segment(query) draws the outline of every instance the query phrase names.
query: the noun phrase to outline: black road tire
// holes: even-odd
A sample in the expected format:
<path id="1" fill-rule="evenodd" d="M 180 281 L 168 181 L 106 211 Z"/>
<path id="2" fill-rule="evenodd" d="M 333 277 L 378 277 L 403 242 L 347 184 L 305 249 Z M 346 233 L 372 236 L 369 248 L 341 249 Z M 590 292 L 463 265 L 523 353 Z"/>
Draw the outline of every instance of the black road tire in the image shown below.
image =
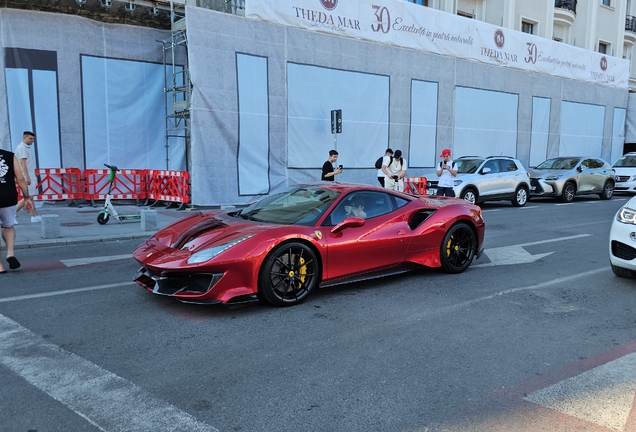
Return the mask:
<path id="1" fill-rule="evenodd" d="M 619 277 L 628 278 L 635 278 L 635 273 L 631 270 L 616 266 L 612 265 L 611 263 L 611 268 L 614 274 Z"/>
<path id="2" fill-rule="evenodd" d="M 259 275 L 259 298 L 277 306 L 291 306 L 299 303 L 304 300 L 313 289 L 317 286 L 320 274 L 319 263 L 313 251 L 305 243 L 295 242 L 281 244 L 273 249 L 262 264 Z"/>
<path id="3" fill-rule="evenodd" d="M 460 198 L 470 202 L 473 204 L 477 204 L 479 196 L 478 195 L 477 191 L 471 187 L 464 189 L 461 194 Z"/>
<path id="4" fill-rule="evenodd" d="M 522 207 L 526 204 L 529 199 L 529 192 L 527 188 L 523 186 L 519 186 L 515 192 L 515 196 L 511 201 L 513 206 L 518 207 Z"/>
<path id="5" fill-rule="evenodd" d="M 440 259 L 443 271 L 453 274 L 460 273 L 467 269 L 471 263 L 474 257 L 477 244 L 477 238 L 470 226 L 463 222 L 459 222 L 451 227 L 447 232 L 440 247 Z"/>
<path id="6" fill-rule="evenodd" d="M 610 181 L 606 181 L 603 188 L 603 192 L 599 194 L 600 199 L 604 200 L 608 200 L 612 198 L 614 190 L 614 183 Z"/>
<path id="7" fill-rule="evenodd" d="M 97 217 L 97 222 L 101 225 L 105 225 L 109 220 L 109 215 L 105 213 L 99 213 Z"/>
<path id="8" fill-rule="evenodd" d="M 561 196 L 561 201 L 565 203 L 569 203 L 573 201 L 574 197 L 576 194 L 576 188 L 573 182 L 568 182 L 564 185 Z"/>

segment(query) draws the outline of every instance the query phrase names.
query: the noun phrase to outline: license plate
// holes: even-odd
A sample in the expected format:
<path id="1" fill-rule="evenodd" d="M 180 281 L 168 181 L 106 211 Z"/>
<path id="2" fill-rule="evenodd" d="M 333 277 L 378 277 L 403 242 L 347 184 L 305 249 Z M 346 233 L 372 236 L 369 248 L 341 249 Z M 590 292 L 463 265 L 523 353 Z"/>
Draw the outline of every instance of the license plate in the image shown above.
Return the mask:
<path id="1" fill-rule="evenodd" d="M 427 194 L 430 195 L 436 195 L 437 193 L 437 189 L 435 188 L 427 188 Z"/>

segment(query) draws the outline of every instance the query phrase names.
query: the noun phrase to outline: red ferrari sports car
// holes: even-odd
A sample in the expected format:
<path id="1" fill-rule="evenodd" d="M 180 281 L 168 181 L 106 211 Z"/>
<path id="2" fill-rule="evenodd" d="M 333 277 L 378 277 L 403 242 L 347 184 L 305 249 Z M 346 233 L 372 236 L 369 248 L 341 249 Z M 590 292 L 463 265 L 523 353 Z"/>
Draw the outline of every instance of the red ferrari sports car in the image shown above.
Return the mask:
<path id="1" fill-rule="evenodd" d="M 197 212 L 157 232 L 135 250 L 134 257 L 142 266 L 135 279 L 137 283 L 156 294 L 167 295 L 187 303 L 241 303 L 261 299 L 280 306 L 294 305 L 304 300 L 314 288 L 377 277 L 423 267 L 440 268 L 449 273 L 458 273 L 467 269 L 475 257 L 479 257 L 482 251 L 485 227 L 480 208 L 462 199 L 439 197 L 415 197 L 372 186 L 326 182 L 317 182 L 288 187 L 240 210 L 217 210 Z"/>

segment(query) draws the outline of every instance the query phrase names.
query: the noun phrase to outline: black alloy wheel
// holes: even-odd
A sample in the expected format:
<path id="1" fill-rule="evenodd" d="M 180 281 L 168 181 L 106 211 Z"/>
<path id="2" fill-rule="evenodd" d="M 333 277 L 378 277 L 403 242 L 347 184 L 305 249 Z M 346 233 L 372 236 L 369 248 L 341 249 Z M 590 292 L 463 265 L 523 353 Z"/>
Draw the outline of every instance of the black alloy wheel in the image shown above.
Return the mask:
<path id="1" fill-rule="evenodd" d="M 511 200 L 513 206 L 518 207 L 523 207 L 527 202 L 529 198 L 529 194 L 527 188 L 523 186 L 519 186 L 515 192 L 515 196 L 513 200 Z"/>
<path id="2" fill-rule="evenodd" d="M 576 193 L 576 188 L 573 182 L 568 182 L 564 185 L 561 197 L 561 201 L 567 203 L 568 203 L 572 202 Z"/>
<path id="3" fill-rule="evenodd" d="M 305 244 L 298 242 L 291 242 L 279 245 L 270 253 L 263 263 L 259 276 L 259 297 L 274 305 L 281 306 L 289 306 L 297 304 L 304 300 L 319 282 L 319 263 L 313 251 Z"/>
<path id="4" fill-rule="evenodd" d="M 440 248 L 440 255 L 442 268 L 445 272 L 454 274 L 462 272 L 468 268 L 474 258 L 477 241 L 474 231 L 466 223 L 460 222 L 451 227 L 445 235 Z"/>
<path id="5" fill-rule="evenodd" d="M 603 192 L 599 194 L 600 199 L 604 200 L 608 200 L 612 198 L 614 190 L 614 183 L 610 181 L 606 181 L 603 188 Z"/>

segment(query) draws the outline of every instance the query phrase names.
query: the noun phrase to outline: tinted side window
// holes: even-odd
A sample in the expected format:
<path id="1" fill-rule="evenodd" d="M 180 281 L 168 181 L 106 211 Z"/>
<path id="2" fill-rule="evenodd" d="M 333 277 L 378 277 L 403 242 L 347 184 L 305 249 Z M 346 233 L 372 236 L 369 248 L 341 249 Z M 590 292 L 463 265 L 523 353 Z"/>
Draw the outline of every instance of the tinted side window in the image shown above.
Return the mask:
<path id="1" fill-rule="evenodd" d="M 404 199 L 400 197 L 393 196 L 394 201 L 396 210 L 397 209 L 400 208 L 405 205 L 409 203 L 410 201 L 406 199 Z"/>
<path id="2" fill-rule="evenodd" d="M 506 159 L 502 159 L 500 160 L 499 161 L 500 167 L 500 171 L 503 172 L 510 172 L 517 171 L 518 167 L 517 166 L 513 160 Z"/>
<path id="3" fill-rule="evenodd" d="M 496 173 L 500 172 L 498 160 L 488 160 L 484 165 L 482 169 L 483 171 L 483 168 L 490 168 L 490 173 Z"/>
<path id="4" fill-rule="evenodd" d="M 589 169 L 592 168 L 597 168 L 596 163 L 594 159 L 585 159 L 582 163 L 581 165 Z"/>

